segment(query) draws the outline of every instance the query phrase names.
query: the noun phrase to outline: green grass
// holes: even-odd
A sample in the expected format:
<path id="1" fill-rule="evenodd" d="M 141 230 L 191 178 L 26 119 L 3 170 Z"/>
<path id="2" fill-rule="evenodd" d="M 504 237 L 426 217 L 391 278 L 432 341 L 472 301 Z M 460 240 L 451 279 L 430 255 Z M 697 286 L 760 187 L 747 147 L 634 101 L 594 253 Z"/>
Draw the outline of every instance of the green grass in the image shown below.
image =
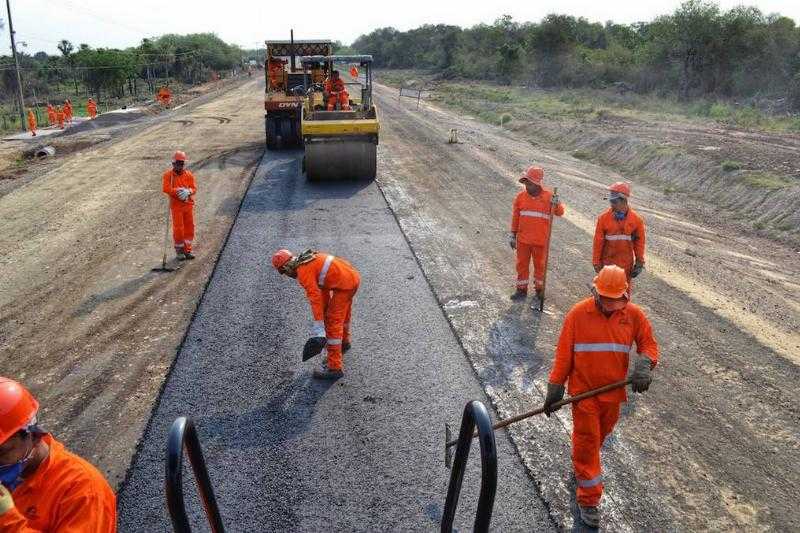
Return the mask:
<path id="1" fill-rule="evenodd" d="M 791 182 L 779 176 L 766 172 L 748 172 L 742 175 L 742 180 L 747 184 L 753 187 L 762 189 L 775 190 L 782 189 L 791 185 Z"/>
<path id="2" fill-rule="evenodd" d="M 742 166 L 741 162 L 729 160 L 724 160 L 721 164 L 721 168 L 726 172 L 730 172 L 738 170 L 741 170 Z"/>
<path id="3" fill-rule="evenodd" d="M 576 158 L 577 159 L 583 160 L 587 160 L 591 158 L 591 154 L 587 151 L 581 150 L 576 150 L 572 152 L 572 156 Z"/>

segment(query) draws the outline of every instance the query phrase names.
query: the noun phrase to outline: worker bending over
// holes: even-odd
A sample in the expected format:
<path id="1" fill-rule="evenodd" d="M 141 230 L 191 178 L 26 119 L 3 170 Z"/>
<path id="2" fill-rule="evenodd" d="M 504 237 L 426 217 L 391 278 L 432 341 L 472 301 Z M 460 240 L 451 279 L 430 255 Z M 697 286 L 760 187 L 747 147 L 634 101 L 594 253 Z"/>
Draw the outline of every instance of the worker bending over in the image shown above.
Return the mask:
<path id="1" fill-rule="evenodd" d="M 645 244 L 646 240 L 645 223 L 641 216 L 629 207 L 628 200 L 631 194 L 631 189 L 629 184 L 622 182 L 617 182 L 608 187 L 610 208 L 601 214 L 598 219 L 594 237 L 592 262 L 595 272 L 599 272 L 604 265 L 616 265 L 625 271 L 629 286 L 628 293 L 632 290 L 631 280 L 639 275 L 644 268 L 645 260 Z"/>
<path id="2" fill-rule="evenodd" d="M 196 191 L 196 180 L 192 173 L 184 168 L 187 158 L 186 154 L 182 151 L 175 151 L 172 162 L 172 169 L 165 172 L 162 177 L 162 191 L 169 196 L 170 200 L 174 246 L 178 261 L 195 259 L 192 251 L 195 229 L 193 216 L 194 198 Z"/>
<path id="3" fill-rule="evenodd" d="M 22 385 L 8 378 L 0 377 L 0 531 L 12 533 L 112 533 L 116 531 L 116 497 L 108 483 L 97 469 L 85 460 L 69 452 L 64 445 L 37 425 L 38 402 Z"/>
<path id="4" fill-rule="evenodd" d="M 282 274 L 294 278 L 304 288 L 311 307 L 313 318 L 310 336 L 304 348 L 303 355 L 304 361 L 318 354 L 325 348 L 327 352 L 327 359 L 323 360 L 322 369 L 314 371 L 313 376 L 318 379 L 336 379 L 343 376 L 343 367 L 342 354 L 351 348 L 351 318 L 352 304 L 360 283 L 360 274 L 350 263 L 345 260 L 323 252 L 308 250 L 295 257 L 290 250 L 281 249 L 275 252 L 272 259 L 273 266 Z"/>
<path id="5" fill-rule="evenodd" d="M 549 379 L 544 407 L 548 417 L 554 410 L 551 406 L 563 399 L 566 381 L 571 397 L 627 378 L 630 357 L 633 365 L 631 389 L 639 394 L 647 391 L 651 382 L 651 369 L 658 363 L 659 351 L 649 320 L 641 308 L 629 302 L 626 274 L 622 268 L 613 265 L 603 267 L 593 280 L 592 296 L 576 304 L 565 317 Z M 582 521 L 590 527 L 599 527 L 601 515 L 599 508 L 604 486 L 601 469 L 600 450 L 605 439 L 612 431 L 619 417 L 621 403 L 627 400 L 626 389 L 620 388 L 572 404 L 573 431 L 572 436 L 572 459 L 577 486 L 576 494 Z M 634 344 L 639 355 L 631 354 Z"/>
<path id="6" fill-rule="evenodd" d="M 327 106 L 327 111 L 333 111 L 338 103 L 341 110 L 350 110 L 349 99 L 349 94 L 346 89 L 343 81 L 340 77 L 338 70 L 332 70 L 330 78 L 326 79 L 324 83 L 324 96 Z"/>
<path id="7" fill-rule="evenodd" d="M 515 196 L 512 209 L 511 232 L 509 236 L 509 245 L 516 250 L 516 265 L 517 277 L 515 293 L 511 296 L 512 300 L 523 299 L 527 296 L 529 283 L 529 268 L 532 259 L 534 267 L 534 285 L 537 297 L 541 298 L 541 292 L 543 288 L 545 264 L 551 218 L 550 213 L 556 216 L 562 216 L 565 211 L 564 205 L 560 203 L 558 197 L 543 187 L 544 170 L 532 165 L 519 180 L 526 187 Z"/>

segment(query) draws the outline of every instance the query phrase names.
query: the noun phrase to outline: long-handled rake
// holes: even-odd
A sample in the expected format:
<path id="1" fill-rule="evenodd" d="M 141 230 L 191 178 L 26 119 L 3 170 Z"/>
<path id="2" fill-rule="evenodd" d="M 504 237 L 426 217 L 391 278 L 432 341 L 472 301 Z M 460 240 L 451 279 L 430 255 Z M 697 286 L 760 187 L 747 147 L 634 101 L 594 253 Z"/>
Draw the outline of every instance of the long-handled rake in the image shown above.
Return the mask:
<path id="1" fill-rule="evenodd" d="M 160 267 L 155 267 L 151 269 L 152 272 L 165 273 L 173 272 L 177 269 L 170 267 L 166 267 L 167 257 L 167 251 L 169 236 L 169 232 L 170 210 L 168 205 L 166 210 L 165 231 L 164 243 L 163 252 L 162 263 Z"/>
<path id="2" fill-rule="evenodd" d="M 553 404 L 553 408 L 557 408 L 613 390 L 624 387 L 631 383 L 631 378 L 620 381 L 567 398 Z M 492 426 L 493 431 L 517 422 L 545 412 L 544 406 L 500 421 Z M 458 439 L 452 440 L 452 433 L 448 424 L 445 425 L 445 464 L 448 469 L 452 464 L 452 452 L 451 448 L 458 443 Z M 477 432 L 473 434 L 473 438 L 478 436 Z"/>

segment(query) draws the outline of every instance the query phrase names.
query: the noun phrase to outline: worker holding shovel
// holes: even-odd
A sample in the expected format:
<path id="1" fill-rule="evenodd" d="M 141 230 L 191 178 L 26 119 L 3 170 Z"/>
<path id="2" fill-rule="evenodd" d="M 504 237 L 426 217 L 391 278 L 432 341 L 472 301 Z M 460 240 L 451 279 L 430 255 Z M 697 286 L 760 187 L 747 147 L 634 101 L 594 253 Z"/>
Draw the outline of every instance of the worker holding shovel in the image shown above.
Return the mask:
<path id="1" fill-rule="evenodd" d="M 532 259 L 534 267 L 534 285 L 538 299 L 543 302 L 543 294 L 546 263 L 552 216 L 562 216 L 566 210 L 557 195 L 543 187 L 544 170 L 540 167 L 531 166 L 518 181 L 526 187 L 515 196 L 512 209 L 511 232 L 509 236 L 509 246 L 516 251 L 516 292 L 511 296 L 511 300 L 521 300 L 527 298 L 530 274 L 529 271 Z"/>
<path id="2" fill-rule="evenodd" d="M 544 409 L 548 416 L 562 405 L 555 405 L 563 399 L 566 381 L 571 397 L 625 379 L 631 357 L 633 369 L 630 379 L 632 391 L 639 393 L 647 391 L 651 382 L 651 369 L 658 363 L 659 351 L 650 322 L 641 308 L 629 302 L 626 271 L 614 264 L 602 268 L 594 279 L 592 296 L 576 304 L 566 315 L 556 350 L 555 359 L 548 383 Z M 573 431 L 572 436 L 572 457 L 577 487 L 577 496 L 582 522 L 591 527 L 599 527 L 601 515 L 599 507 L 603 491 L 600 450 L 604 440 L 613 429 L 619 417 L 620 404 L 627 400 L 626 389 L 618 388 L 572 404 Z M 631 353 L 635 343 L 638 356 Z"/>
<path id="3" fill-rule="evenodd" d="M 196 180 L 192 173 L 184 168 L 187 158 L 186 154 L 182 151 L 176 151 L 172 160 L 172 169 L 165 172 L 162 177 L 162 191 L 170 197 L 169 207 L 172 215 L 174 247 L 178 261 L 195 259 L 192 250 L 195 229 L 193 216 L 194 198 L 196 191 Z"/>
<path id="4" fill-rule="evenodd" d="M 272 264 L 279 273 L 296 279 L 306 292 L 312 310 L 313 320 L 310 336 L 303 349 L 303 362 L 326 350 L 327 358 L 323 363 L 321 369 L 314 370 L 313 375 L 316 379 L 334 380 L 343 376 L 343 367 L 342 354 L 351 348 L 350 328 L 352 304 L 360 284 L 360 274 L 348 261 L 329 254 L 312 250 L 307 250 L 296 257 L 290 250 L 282 249 L 275 252 L 272 259 Z"/>

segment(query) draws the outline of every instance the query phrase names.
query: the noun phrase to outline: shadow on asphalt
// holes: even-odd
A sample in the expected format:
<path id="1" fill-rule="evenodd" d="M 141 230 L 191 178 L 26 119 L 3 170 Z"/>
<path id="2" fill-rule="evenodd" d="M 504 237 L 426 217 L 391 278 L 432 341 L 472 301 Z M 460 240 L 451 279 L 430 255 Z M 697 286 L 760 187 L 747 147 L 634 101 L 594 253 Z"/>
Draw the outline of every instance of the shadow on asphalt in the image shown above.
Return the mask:
<path id="1" fill-rule="evenodd" d="M 270 391 L 270 398 L 268 402 L 250 411 L 239 413 L 230 413 L 223 417 L 198 417 L 205 434 L 223 440 L 226 447 L 232 449 L 263 448 L 266 441 L 273 447 L 298 438 L 308 430 L 313 418 L 316 404 L 336 382 L 332 381 L 315 381 L 310 373 L 306 369 L 295 372 L 292 379 L 284 381 Z"/>

